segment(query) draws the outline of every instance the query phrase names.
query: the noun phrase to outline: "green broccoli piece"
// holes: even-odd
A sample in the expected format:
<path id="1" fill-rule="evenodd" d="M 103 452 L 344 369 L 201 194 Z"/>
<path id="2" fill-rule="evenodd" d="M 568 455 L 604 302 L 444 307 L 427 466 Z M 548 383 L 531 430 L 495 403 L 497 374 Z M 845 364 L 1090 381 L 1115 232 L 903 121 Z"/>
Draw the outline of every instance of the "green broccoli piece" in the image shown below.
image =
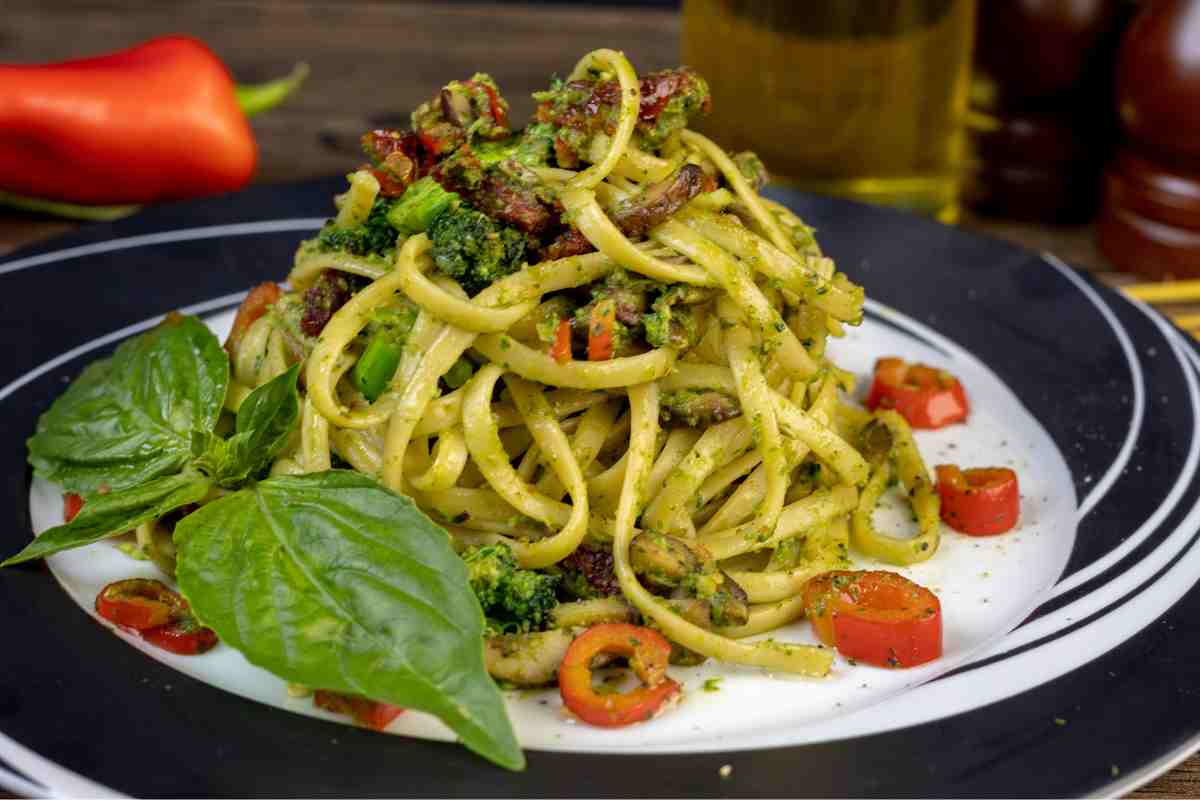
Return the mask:
<path id="1" fill-rule="evenodd" d="M 358 256 L 388 256 L 394 248 L 398 239 L 398 231 L 388 222 L 388 214 L 396 201 L 378 197 L 374 202 L 366 221 L 359 225 L 344 227 L 337 225 L 332 221 L 323 228 L 317 238 L 318 246 L 326 250 L 346 252 Z"/>
<path id="2" fill-rule="evenodd" d="M 387 221 L 399 232 L 406 235 L 413 235 L 426 231 L 433 219 L 458 203 L 460 198 L 456 193 L 446 191 L 432 177 L 428 176 L 417 181 L 407 188 L 404 193 L 392 206 L 387 214 Z"/>
<path id="3" fill-rule="evenodd" d="M 518 231 L 495 222 L 482 213 L 463 206 L 443 212 L 432 220 L 427 231 L 432 243 L 432 254 L 434 262 L 443 273 L 457 280 L 468 294 L 474 295 L 497 279 L 516 271 L 522 266 L 526 244 L 526 238 Z"/>
<path id="4" fill-rule="evenodd" d="M 461 556 L 467 566 L 470 586 L 478 599 L 487 619 L 487 630 L 489 634 L 530 632 L 543 629 L 548 622 L 550 613 L 557 604 L 556 592 L 560 577 L 519 568 L 511 549 L 504 544 L 468 548 Z"/>

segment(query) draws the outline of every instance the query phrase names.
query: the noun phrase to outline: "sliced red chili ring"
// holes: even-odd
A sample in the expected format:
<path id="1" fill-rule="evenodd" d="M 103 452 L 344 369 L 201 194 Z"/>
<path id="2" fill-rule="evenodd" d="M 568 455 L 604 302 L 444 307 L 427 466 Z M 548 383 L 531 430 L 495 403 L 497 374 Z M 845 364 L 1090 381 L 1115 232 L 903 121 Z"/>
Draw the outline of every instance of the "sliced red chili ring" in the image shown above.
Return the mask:
<path id="1" fill-rule="evenodd" d="M 70 523 L 81 510 L 84 504 L 84 500 L 82 496 L 76 493 L 69 492 L 63 494 L 63 504 L 64 502 L 63 517 L 65 523 Z"/>
<path id="2" fill-rule="evenodd" d="M 170 652 L 181 655 L 196 655 L 209 651 L 218 644 L 218 638 L 214 631 L 202 625 L 187 611 L 168 624 L 139 631 L 144 640 Z"/>
<path id="3" fill-rule="evenodd" d="M 404 712 L 403 708 L 394 705 L 357 696 L 325 690 L 317 690 L 313 695 L 314 706 L 336 713 L 351 716 L 357 724 L 373 730 L 382 731 L 395 719 Z"/>
<path id="4" fill-rule="evenodd" d="M 1016 473 L 1008 468 L 975 468 L 963 470 L 954 465 L 938 465 L 936 469 L 938 491 L 941 499 L 941 518 L 949 526 L 968 535 L 995 535 L 1009 531 L 1016 525 L 1020 511 L 1020 491 Z"/>
<path id="5" fill-rule="evenodd" d="M 165 625 L 173 620 L 185 607 L 181 597 L 160 581 L 149 579 L 127 579 L 107 584 L 96 597 L 95 606 L 96 612 L 105 619 L 126 628 L 141 631 Z"/>
<path id="6" fill-rule="evenodd" d="M 939 598 L 927 589 L 896 573 L 885 571 L 832 571 L 812 578 L 805 587 L 804 598 L 807 615 L 821 641 L 849 658 L 882 667 L 910 667 L 936 659 L 942 655 L 942 621 Z"/>
<path id="7" fill-rule="evenodd" d="M 649 719 L 659 712 L 667 701 L 680 693 L 680 685 L 665 675 L 671 650 L 671 643 L 655 630 L 623 623 L 607 623 L 593 626 L 574 640 L 566 652 L 559 670 L 559 686 L 564 705 L 584 722 L 601 727 L 618 727 Z M 599 694 L 592 685 L 592 659 L 602 654 L 624 655 L 643 685 L 626 693 Z"/>
<path id="8" fill-rule="evenodd" d="M 934 429 L 966 420 L 969 412 L 969 404 L 962 384 L 950 373 L 920 363 L 910 364 L 899 358 L 889 357 L 876 361 L 874 378 L 865 402 L 866 407 L 871 410 L 879 408 L 894 409 L 904 417 L 914 429 Z"/>

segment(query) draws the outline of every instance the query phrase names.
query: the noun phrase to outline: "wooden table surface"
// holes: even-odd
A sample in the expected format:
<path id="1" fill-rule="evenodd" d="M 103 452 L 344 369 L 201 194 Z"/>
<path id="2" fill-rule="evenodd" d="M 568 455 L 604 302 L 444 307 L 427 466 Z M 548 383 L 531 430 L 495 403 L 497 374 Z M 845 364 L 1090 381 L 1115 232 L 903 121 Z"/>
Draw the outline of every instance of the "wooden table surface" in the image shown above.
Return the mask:
<path id="1" fill-rule="evenodd" d="M 253 2 L 92 2 L 48 3 L 43 0 L 6 0 L 0 20 L 0 62 L 41 62 L 118 49 L 164 33 L 187 33 L 205 40 L 244 82 L 284 75 L 298 61 L 307 61 L 313 72 L 300 94 L 281 107 L 252 120 L 261 153 L 256 181 L 265 183 L 299 180 L 344 172 L 361 163 L 356 138 L 370 125 L 405 122 L 409 110 L 427 98 L 448 79 L 487 69 L 497 80 L 519 121 L 533 109 L 529 93 L 544 86 L 549 75 L 565 73 L 582 52 L 601 46 L 623 49 L 641 72 L 678 64 L 679 18 L 675 11 L 627 7 L 455 3 L 322 3 L 299 0 L 257 0 Z M 1096 247 L 1090 226 L 1058 228 L 966 217 L 962 226 L 1050 252 L 1115 284 L 1132 280 L 1115 272 Z M 75 229 L 74 223 L 0 209 L 0 257 L 21 246 Z M 1137 798 L 1200 798 L 1200 754 L 1129 796 Z"/>

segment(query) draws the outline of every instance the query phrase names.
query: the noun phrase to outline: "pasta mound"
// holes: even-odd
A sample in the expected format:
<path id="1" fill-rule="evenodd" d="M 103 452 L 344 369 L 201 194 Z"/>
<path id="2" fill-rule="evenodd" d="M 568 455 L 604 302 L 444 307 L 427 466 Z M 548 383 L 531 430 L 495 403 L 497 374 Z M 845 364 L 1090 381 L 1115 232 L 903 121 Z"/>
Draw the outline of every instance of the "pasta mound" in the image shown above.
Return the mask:
<path id="1" fill-rule="evenodd" d="M 448 274 L 432 228 L 411 234 L 382 227 L 373 205 L 401 169 L 431 170 L 418 159 L 390 158 L 391 172 L 356 172 L 327 240 L 350 246 L 302 245 L 289 278 L 291 289 L 233 346 L 232 410 L 249 391 L 303 360 L 303 417 L 294 445 L 274 464 L 273 473 L 312 473 L 342 462 L 408 496 L 444 526 L 460 549 L 507 544 L 520 568 L 560 575 L 580 599 L 554 608 L 547 630 L 497 636 L 488 649 L 492 675 L 523 684 L 547 681 L 570 638 L 560 631 L 600 620 L 642 618 L 674 642 L 681 659 L 704 657 L 816 676 L 828 671 L 832 651 L 814 646 L 742 639 L 783 626 L 803 615 L 802 589 L 810 576 L 845 566 L 852 545 L 906 564 L 930 557 L 938 545 L 936 498 L 905 421 L 893 413 L 874 416 L 842 400 L 854 379 L 826 357 L 826 342 L 862 320 L 863 292 L 823 256 L 808 227 L 787 208 L 758 194 L 762 166 L 749 153 L 734 157 L 687 127 L 645 129 L 644 80 L 618 51 L 596 50 L 580 60 L 564 86 L 607 87 L 604 124 L 552 139 L 559 156 L 520 164 L 523 183 L 560 213 L 568 234 L 541 251 L 509 234 L 500 248 L 485 219 L 471 222 L 484 233 L 459 249 L 497 267 L 471 285 Z M 906 483 L 923 533 L 915 540 L 891 539 L 874 531 L 870 512 L 894 472 Z M 359 374 L 371 332 L 390 325 L 404 332 L 393 374 L 370 399 Z M 435 140 L 458 148 L 484 127 L 453 128 L 451 100 L 418 111 L 459 138 Z M 491 126 L 501 118 L 493 86 L 479 76 L 461 86 L 464 115 L 491 97 Z M 510 668 L 513 635 L 544 652 L 548 670 Z M 486 216 L 537 231 L 549 224 L 537 209 L 512 206 Z M 537 131 L 569 115 L 547 102 Z M 444 152 L 430 174 L 455 187 Z M 473 153 L 482 160 L 488 144 L 475 140 Z M 696 92 L 698 77 L 674 82 Z M 634 312 L 620 304 L 632 291 Z"/>

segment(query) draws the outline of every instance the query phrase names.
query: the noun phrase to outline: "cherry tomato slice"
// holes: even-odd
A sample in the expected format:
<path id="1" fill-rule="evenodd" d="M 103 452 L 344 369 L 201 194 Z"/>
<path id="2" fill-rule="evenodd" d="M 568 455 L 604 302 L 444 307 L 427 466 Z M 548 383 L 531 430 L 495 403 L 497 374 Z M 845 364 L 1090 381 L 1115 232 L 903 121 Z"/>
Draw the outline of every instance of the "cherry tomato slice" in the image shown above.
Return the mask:
<path id="1" fill-rule="evenodd" d="M 63 494 L 63 504 L 64 502 L 63 517 L 65 523 L 70 523 L 81 510 L 84 504 L 84 500 L 82 496 L 76 493 L 69 492 Z"/>
<path id="2" fill-rule="evenodd" d="M 571 346 L 571 324 L 569 319 L 562 319 L 558 324 L 555 333 L 555 341 L 551 349 L 550 354 L 558 364 L 564 364 L 571 360 L 572 355 Z"/>
<path id="3" fill-rule="evenodd" d="M 127 579 L 107 584 L 96 597 L 95 606 L 96 612 L 105 619 L 123 627 L 138 631 L 142 631 L 167 624 L 177 617 L 185 607 L 182 598 L 160 581 L 148 579 Z"/>
<path id="4" fill-rule="evenodd" d="M 593 626 L 574 640 L 567 650 L 559 669 L 559 686 L 564 705 L 584 722 L 601 727 L 618 727 L 653 718 L 668 700 L 680 692 L 679 684 L 665 676 L 672 645 L 658 632 L 648 628 L 622 623 L 606 623 Z M 624 655 L 643 685 L 627 693 L 601 694 L 593 688 L 591 667 L 593 659 L 600 654 Z"/>
<path id="5" fill-rule="evenodd" d="M 1007 468 L 977 468 L 962 470 L 954 465 L 940 465 L 936 467 L 937 486 L 941 501 L 941 518 L 949 526 L 965 534 L 979 536 L 1000 534 L 1011 530 L 1017 523 L 1020 507 L 1020 493 L 1016 472 Z"/>
<path id="6" fill-rule="evenodd" d="M 197 655 L 209 651 L 218 644 L 218 638 L 213 630 L 201 625 L 190 613 L 186 611 L 168 624 L 140 631 L 142 639 L 170 652 L 181 655 Z"/>
<path id="7" fill-rule="evenodd" d="M 282 289 L 276 284 L 272 282 L 264 282 L 254 287 L 250 291 L 237 310 L 231 331 L 225 343 L 225 349 L 229 352 L 233 352 L 244 335 L 251 325 L 265 314 L 269 308 L 277 302 L 282 295 Z"/>
<path id="8" fill-rule="evenodd" d="M 935 429 L 966 420 L 969 412 L 969 406 L 963 385 L 951 374 L 919 363 L 911 365 L 898 357 L 881 358 L 876 362 L 874 378 L 865 402 L 866 407 L 874 412 L 877 408 L 896 409 L 915 429 Z"/>
<path id="9" fill-rule="evenodd" d="M 616 310 L 615 303 L 610 299 L 604 299 L 596 303 L 591 312 L 588 329 L 588 360 L 592 361 L 607 360 L 611 359 L 614 351 L 614 332 L 616 321 Z"/>
<path id="10" fill-rule="evenodd" d="M 848 658 L 883 667 L 910 667 L 934 660 L 942 655 L 942 624 L 940 602 L 932 592 L 896 573 L 884 571 L 833 571 L 814 577 L 805 587 L 804 598 L 806 613 L 818 636 L 824 644 L 835 647 Z"/>
<path id="11" fill-rule="evenodd" d="M 317 690 L 313 695 L 314 706 L 337 713 L 351 716 L 358 725 L 381 732 L 396 718 L 404 712 L 404 708 L 354 695 L 345 694 L 326 690 Z"/>

